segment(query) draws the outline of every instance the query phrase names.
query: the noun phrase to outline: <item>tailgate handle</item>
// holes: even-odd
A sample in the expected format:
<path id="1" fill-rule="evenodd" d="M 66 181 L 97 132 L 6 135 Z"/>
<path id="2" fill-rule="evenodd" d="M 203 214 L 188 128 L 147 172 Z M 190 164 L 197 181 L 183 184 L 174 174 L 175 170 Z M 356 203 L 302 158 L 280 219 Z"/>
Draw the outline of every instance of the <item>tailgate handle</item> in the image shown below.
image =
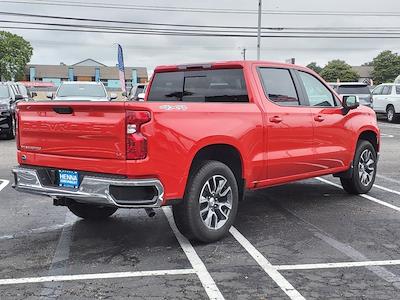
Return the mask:
<path id="1" fill-rule="evenodd" d="M 73 113 L 73 109 L 70 107 L 53 107 L 53 109 L 56 113 L 63 114 L 71 114 Z"/>

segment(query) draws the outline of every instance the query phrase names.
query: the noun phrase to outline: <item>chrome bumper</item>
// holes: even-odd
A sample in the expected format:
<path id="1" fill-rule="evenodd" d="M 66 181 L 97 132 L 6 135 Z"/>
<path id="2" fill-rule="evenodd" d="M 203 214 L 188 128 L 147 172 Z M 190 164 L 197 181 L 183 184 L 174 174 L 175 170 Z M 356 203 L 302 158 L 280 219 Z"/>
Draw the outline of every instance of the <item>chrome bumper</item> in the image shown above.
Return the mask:
<path id="1" fill-rule="evenodd" d="M 15 183 L 12 187 L 18 191 L 48 196 L 54 198 L 66 198 L 75 200 L 78 202 L 97 205 L 112 206 L 120 208 L 155 208 L 160 207 L 163 201 L 164 187 L 158 179 L 119 179 L 103 177 L 98 177 L 85 175 L 78 189 L 44 185 L 40 180 L 40 176 L 35 168 L 14 167 L 12 171 L 15 179 Z M 130 201 L 122 201 L 129 204 L 123 204 L 110 193 L 110 186 L 121 187 L 153 187 L 156 191 L 154 196 L 150 199 L 137 199 Z"/>

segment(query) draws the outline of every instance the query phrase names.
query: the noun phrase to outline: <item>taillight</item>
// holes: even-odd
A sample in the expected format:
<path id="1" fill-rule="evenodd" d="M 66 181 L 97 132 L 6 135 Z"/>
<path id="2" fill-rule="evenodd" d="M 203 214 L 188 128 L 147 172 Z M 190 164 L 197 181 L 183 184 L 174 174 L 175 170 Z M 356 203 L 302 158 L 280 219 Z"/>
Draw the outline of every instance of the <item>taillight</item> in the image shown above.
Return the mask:
<path id="1" fill-rule="evenodd" d="M 126 155 L 127 159 L 137 160 L 146 158 L 147 154 L 147 141 L 146 137 L 141 134 L 140 130 L 142 125 L 150 121 L 151 117 L 150 112 L 146 111 L 126 111 Z"/>
<path id="2" fill-rule="evenodd" d="M 19 150 L 21 149 L 20 140 L 20 136 L 19 127 L 20 129 L 19 121 L 20 117 L 19 116 L 19 111 L 18 107 L 16 107 L 15 112 L 15 124 L 16 128 L 15 129 L 16 137 L 15 135 L 17 147 L 18 151 Z"/>

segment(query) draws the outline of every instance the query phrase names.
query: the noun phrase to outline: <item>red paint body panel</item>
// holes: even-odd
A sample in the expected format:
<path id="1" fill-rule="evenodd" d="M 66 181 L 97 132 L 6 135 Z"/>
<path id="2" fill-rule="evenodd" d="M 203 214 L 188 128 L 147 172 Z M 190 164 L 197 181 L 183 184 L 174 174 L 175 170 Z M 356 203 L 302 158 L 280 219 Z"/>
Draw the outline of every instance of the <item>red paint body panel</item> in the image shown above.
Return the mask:
<path id="1" fill-rule="evenodd" d="M 306 68 L 290 65 L 265 62 L 239 61 L 208 64 L 210 69 L 243 67 L 250 103 L 141 102 L 110 102 L 106 103 L 82 102 L 65 102 L 23 103 L 19 104 L 19 127 L 21 148 L 18 152 L 18 162 L 22 164 L 122 175 L 132 178 L 158 178 L 165 187 L 165 204 L 171 199 L 182 199 L 192 161 L 197 152 L 205 146 L 216 144 L 230 145 L 239 151 L 243 168 L 243 177 L 246 181 L 246 188 L 257 188 L 285 183 L 290 181 L 343 171 L 349 168 L 358 138 L 361 133 L 368 130 L 376 133 L 379 140 L 379 132 L 373 111 L 363 106 L 344 115 L 340 108 L 284 107 L 276 105 L 265 96 L 256 68 L 262 66 L 293 68 L 317 75 Z M 147 138 L 148 154 L 144 160 L 126 160 L 126 125 L 125 114 L 127 110 L 145 110 L 151 112 L 151 121 L 141 126 L 141 133 Z M 169 72 L 181 69 L 188 66 L 160 66 L 154 72 Z M 73 114 L 60 114 L 54 111 L 54 107 L 72 107 Z M 184 105 L 184 110 L 166 109 L 168 105 L 172 107 L 178 105 Z M 270 119 L 277 116 L 283 120 L 279 123 L 270 122 Z M 314 116 L 322 116 L 325 122 L 315 122 Z M 146 92 L 147 96 L 151 88 L 152 80 Z M 22 160 L 24 154 L 26 159 Z"/>

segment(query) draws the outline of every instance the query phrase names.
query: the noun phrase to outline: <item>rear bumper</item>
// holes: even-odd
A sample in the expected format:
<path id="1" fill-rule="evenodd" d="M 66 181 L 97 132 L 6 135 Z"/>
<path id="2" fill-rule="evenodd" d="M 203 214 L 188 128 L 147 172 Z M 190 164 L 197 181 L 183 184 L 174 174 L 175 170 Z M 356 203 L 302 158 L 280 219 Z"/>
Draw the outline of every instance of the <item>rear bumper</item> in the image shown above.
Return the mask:
<path id="1" fill-rule="evenodd" d="M 72 199 L 78 202 L 96 205 L 107 206 L 111 206 L 121 208 L 154 208 L 159 207 L 163 204 L 164 188 L 161 182 L 157 179 L 131 179 L 89 176 L 84 176 L 78 189 L 68 188 L 51 185 L 46 185 L 36 169 L 32 168 L 19 167 L 15 167 L 12 171 L 14 175 L 15 181 L 13 186 L 17 191 L 48 196 L 54 198 L 65 198 Z M 138 199 L 137 195 L 132 195 L 132 191 L 149 188 L 155 191 L 151 193 L 140 193 L 148 195 L 143 199 Z M 131 193 L 132 199 L 129 198 L 129 193 Z M 114 192 L 116 190 L 119 192 Z"/>

